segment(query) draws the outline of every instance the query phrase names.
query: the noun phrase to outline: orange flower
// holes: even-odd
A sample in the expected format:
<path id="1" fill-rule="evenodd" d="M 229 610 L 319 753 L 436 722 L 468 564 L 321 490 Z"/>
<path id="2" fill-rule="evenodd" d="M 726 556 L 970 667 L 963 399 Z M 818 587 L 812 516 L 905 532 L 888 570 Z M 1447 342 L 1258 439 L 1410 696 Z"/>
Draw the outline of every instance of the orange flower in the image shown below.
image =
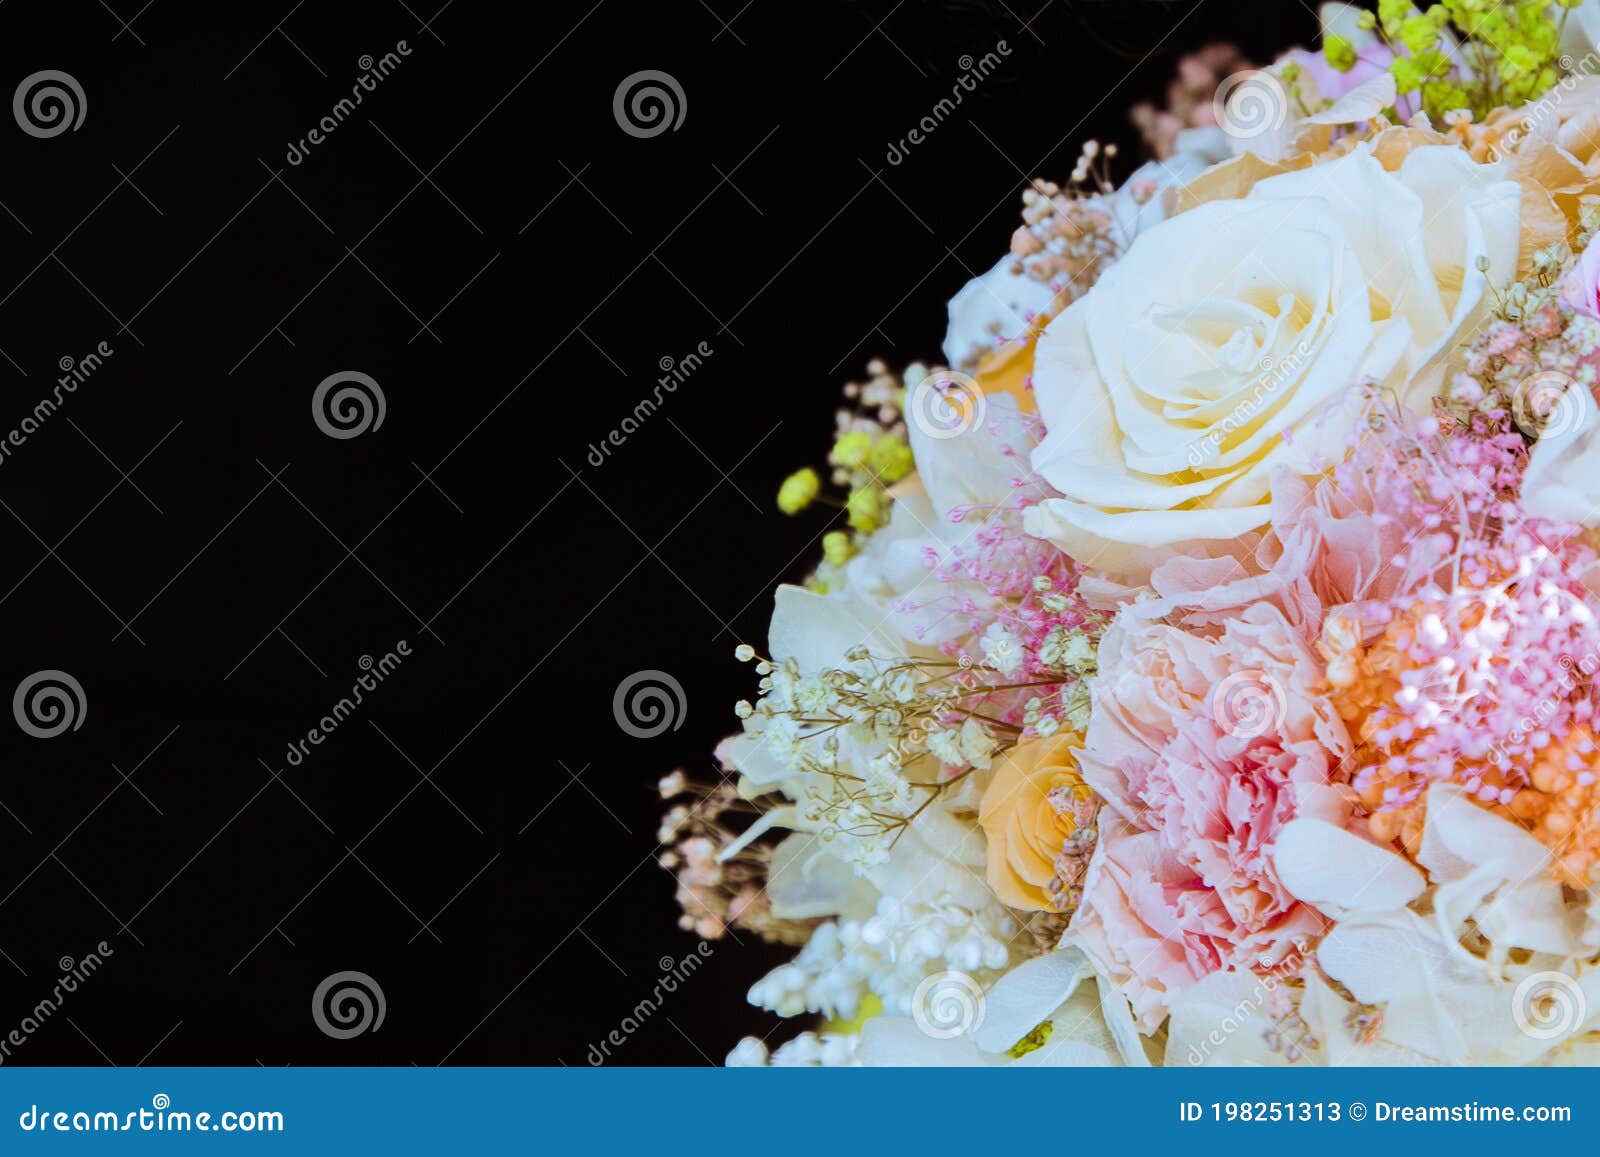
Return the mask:
<path id="1" fill-rule="evenodd" d="M 1071 804 L 1090 798 L 1092 792 L 1080 775 L 1076 756 L 1084 741 L 1078 734 L 1064 730 L 1048 738 L 1028 740 L 1013 748 L 1001 761 L 981 801 L 979 819 L 987 840 L 987 879 L 994 892 L 1009 907 L 1032 911 L 1056 911 L 1050 886 L 1056 875 L 1055 860 L 1076 830 Z"/>
<path id="2" fill-rule="evenodd" d="M 1398 613 L 1370 645 L 1360 643 L 1360 630 L 1347 618 L 1334 614 L 1325 624 L 1322 648 L 1328 660 L 1326 674 L 1332 701 L 1358 743 L 1354 778 L 1371 834 L 1380 841 L 1398 842 L 1413 859 L 1421 851 L 1426 817 L 1426 781 L 1410 770 L 1389 770 L 1393 758 L 1415 745 L 1430 729 L 1420 726 L 1408 739 L 1386 735 L 1394 720 L 1391 706 L 1402 688 L 1402 676 L 1414 666 L 1409 657 L 1420 622 L 1438 609 L 1425 599 Z M 1509 801 L 1477 799 L 1478 805 L 1525 828 L 1553 852 L 1552 874 L 1559 882 L 1575 888 L 1588 888 L 1595 863 L 1600 863 L 1600 784 L 1584 773 L 1593 763 L 1600 743 L 1588 725 L 1580 723 L 1504 771 L 1489 759 L 1458 758 L 1455 779 L 1480 783 L 1500 794 L 1510 789 Z M 1475 626 L 1479 616 L 1470 615 L 1464 625 Z M 1504 669 L 1508 661 L 1496 658 L 1492 665 Z"/>

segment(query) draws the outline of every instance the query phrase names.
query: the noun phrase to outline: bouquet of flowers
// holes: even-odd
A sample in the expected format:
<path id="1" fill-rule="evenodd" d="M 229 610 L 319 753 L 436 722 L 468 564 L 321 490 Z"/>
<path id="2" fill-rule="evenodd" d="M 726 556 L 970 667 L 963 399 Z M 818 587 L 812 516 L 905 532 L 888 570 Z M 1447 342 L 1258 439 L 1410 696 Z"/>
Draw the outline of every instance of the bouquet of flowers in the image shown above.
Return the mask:
<path id="1" fill-rule="evenodd" d="M 779 588 L 766 647 L 739 646 L 760 684 L 718 753 L 719 783 L 667 776 L 662 864 L 677 877 L 682 926 L 705 938 L 748 933 L 798 949 L 748 995 L 780 1018 L 814 1018 L 778 1048 L 748 1037 L 730 1064 L 1600 1064 L 1600 407 L 1600 0 L 1381 0 L 1375 12 L 1326 4 L 1321 45 L 1253 70 L 1227 46 L 1186 58 L 1165 107 L 1134 110 L 1154 160 L 1114 187 L 1106 148 L 1089 141 L 1068 183 L 1033 182 L 1007 256 L 952 300 L 944 366 L 872 367 L 849 387 L 826 468 L 797 471 L 777 495 L 783 511 L 834 501 L 846 514 L 805 585 Z"/>

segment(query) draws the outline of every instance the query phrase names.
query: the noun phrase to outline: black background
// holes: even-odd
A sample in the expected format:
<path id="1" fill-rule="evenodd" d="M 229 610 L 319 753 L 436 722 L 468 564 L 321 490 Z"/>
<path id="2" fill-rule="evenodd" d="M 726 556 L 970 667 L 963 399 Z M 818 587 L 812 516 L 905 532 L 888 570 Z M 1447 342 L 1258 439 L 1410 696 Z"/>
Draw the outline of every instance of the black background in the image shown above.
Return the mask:
<path id="1" fill-rule="evenodd" d="M 45 668 L 71 672 L 88 698 L 81 728 L 47 741 L 0 729 L 0 1038 L 51 993 L 60 957 L 80 959 L 104 939 L 115 954 L 6 1064 L 577 1064 L 696 942 L 676 928 L 671 879 L 656 867 L 657 777 L 677 765 L 705 773 L 752 675 L 731 656 L 738 640 L 763 640 L 773 584 L 802 576 L 829 521 L 824 511 L 786 520 L 771 505 L 782 475 L 825 454 L 840 386 L 876 355 L 895 363 L 938 356 L 946 298 L 1004 251 L 1027 176 L 1064 176 L 1089 135 L 1136 150 L 1125 112 L 1139 98 L 1159 98 L 1181 52 L 1230 36 L 1259 61 L 1315 32 L 1306 4 L 1111 0 L 475 3 L 206 4 L 14 0 L 0 9 L 0 89 L 44 68 L 70 72 L 88 97 L 83 125 L 49 140 L 0 126 L 0 434 L 50 394 L 59 363 L 108 342 L 114 355 L 0 466 L 0 691 Z M 613 1063 L 708 1063 L 775 1021 L 743 1004 L 747 986 L 787 952 L 723 940 L 706 966 L 619 1049 Z M 320 979 L 349 968 L 376 978 L 388 1006 L 382 1029 L 345 1041 L 320 1033 L 308 1007 Z M 650 667 L 672 673 L 688 695 L 682 726 L 650 741 L 624 735 L 611 712 L 618 682 Z M 352 368 L 374 376 L 387 398 L 384 425 L 347 441 L 321 434 L 309 409 L 318 382 Z M 687 96 L 682 126 L 647 140 L 620 131 L 611 104 L 621 78 L 644 68 L 670 72 Z M 379 657 L 405 639 L 413 654 L 327 742 L 290 767 L 286 748 L 351 689 L 362 656 Z M 361 59 L 405 40 L 411 55 L 300 165 L 285 155 L 356 84 Z M 1003 39 L 1011 55 L 903 164 L 884 159 L 964 70 Z M 585 457 L 698 342 L 713 354 L 602 466 Z"/>

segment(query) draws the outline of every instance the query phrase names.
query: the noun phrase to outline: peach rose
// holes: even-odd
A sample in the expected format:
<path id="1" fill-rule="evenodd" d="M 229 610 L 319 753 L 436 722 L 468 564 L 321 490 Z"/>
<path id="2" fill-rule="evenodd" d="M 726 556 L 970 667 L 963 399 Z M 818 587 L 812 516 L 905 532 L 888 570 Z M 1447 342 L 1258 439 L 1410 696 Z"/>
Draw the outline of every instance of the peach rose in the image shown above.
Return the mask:
<path id="1" fill-rule="evenodd" d="M 1093 795 L 1079 773 L 1076 755 L 1083 737 L 1064 730 L 1048 738 L 1028 740 L 1013 748 L 1001 761 L 981 801 L 979 819 L 987 840 L 987 879 L 992 890 L 1007 905 L 1024 911 L 1057 911 L 1051 887 L 1057 876 L 1056 862 L 1069 838 L 1075 834 L 1080 806 Z"/>

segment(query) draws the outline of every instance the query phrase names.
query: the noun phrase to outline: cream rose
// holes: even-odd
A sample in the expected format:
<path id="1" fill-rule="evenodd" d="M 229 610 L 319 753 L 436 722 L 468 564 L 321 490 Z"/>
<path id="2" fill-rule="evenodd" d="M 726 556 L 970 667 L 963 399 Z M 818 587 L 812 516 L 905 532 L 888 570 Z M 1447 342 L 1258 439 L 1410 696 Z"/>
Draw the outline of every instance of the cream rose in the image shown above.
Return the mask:
<path id="1" fill-rule="evenodd" d="M 1032 454 L 1033 467 L 1064 496 L 1030 509 L 1025 526 L 1080 560 L 1118 574 L 1138 576 L 1171 547 L 1235 539 L 1268 523 L 1271 477 L 1280 467 L 1310 473 L 1318 460 L 1338 460 L 1348 442 L 1351 415 L 1329 405 L 1363 382 L 1382 383 L 1419 412 L 1439 390 L 1459 337 L 1486 308 L 1487 290 L 1514 275 L 1518 252 L 1520 189 L 1499 164 L 1477 164 L 1457 146 L 1416 147 L 1389 173 L 1364 143 L 1339 159 L 1259 181 L 1244 199 L 1204 203 L 1145 232 L 1089 293 L 1053 321 L 1038 341 L 1034 386 L 1048 435 Z"/>

